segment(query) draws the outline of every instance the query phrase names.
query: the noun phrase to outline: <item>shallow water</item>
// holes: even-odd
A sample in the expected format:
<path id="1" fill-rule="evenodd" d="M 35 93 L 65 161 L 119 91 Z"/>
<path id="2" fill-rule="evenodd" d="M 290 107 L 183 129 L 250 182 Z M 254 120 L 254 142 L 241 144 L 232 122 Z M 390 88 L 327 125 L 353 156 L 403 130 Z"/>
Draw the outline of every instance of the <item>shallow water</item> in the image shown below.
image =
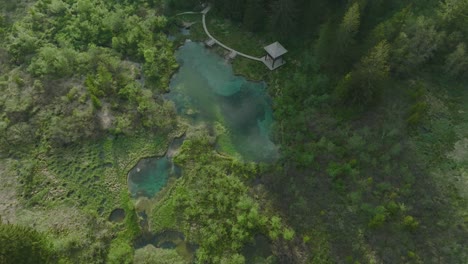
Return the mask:
<path id="1" fill-rule="evenodd" d="M 169 146 L 165 156 L 152 158 L 141 159 L 134 168 L 132 168 L 128 174 L 128 187 L 133 198 L 142 197 L 152 198 L 163 188 L 164 188 L 170 176 L 180 177 L 181 173 L 181 169 L 172 162 L 172 159 L 182 144 L 185 137 L 181 137 L 179 138 L 175 138 Z"/>
<path id="2" fill-rule="evenodd" d="M 157 248 L 172 249 L 176 250 L 179 254 L 181 256 L 188 260 L 188 263 L 191 263 L 195 252 L 198 246 L 188 243 L 183 234 L 183 233 L 175 231 L 170 230 L 166 230 L 161 232 L 157 234 L 146 232 L 142 233 L 134 242 L 134 248 L 137 249 L 142 248 L 150 244 Z"/>
<path id="3" fill-rule="evenodd" d="M 237 152 L 245 161 L 268 162 L 275 160 L 277 156 L 277 149 L 270 139 L 269 135 L 273 119 L 270 99 L 267 94 L 265 83 L 247 81 L 244 77 L 235 76 L 230 65 L 220 56 L 205 48 L 200 43 L 188 42 L 175 53 L 181 66 L 179 71 L 172 80 L 170 86 L 170 93 L 165 96 L 175 103 L 178 113 L 190 118 L 194 123 L 207 123 L 213 126 L 222 126 L 227 131 L 222 141 L 218 141 L 221 150 L 228 153 Z"/>
<path id="4" fill-rule="evenodd" d="M 165 186 L 168 179 L 171 165 L 169 160 L 166 156 L 159 158 L 152 158 L 144 159 L 140 160 L 136 166 L 129 172 L 129 178 L 128 183 L 130 191 L 133 197 L 146 197 L 150 198 L 152 197 Z"/>

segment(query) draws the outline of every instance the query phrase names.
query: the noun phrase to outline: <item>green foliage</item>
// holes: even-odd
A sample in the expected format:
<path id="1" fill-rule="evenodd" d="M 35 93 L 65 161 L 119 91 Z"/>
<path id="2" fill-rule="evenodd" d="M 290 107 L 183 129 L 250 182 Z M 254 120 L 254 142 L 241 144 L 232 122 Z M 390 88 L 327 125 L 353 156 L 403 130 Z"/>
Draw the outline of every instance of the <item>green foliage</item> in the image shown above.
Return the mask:
<path id="1" fill-rule="evenodd" d="M 173 125 L 172 108 L 163 102 L 157 102 L 144 90 L 165 91 L 170 77 L 177 65 L 173 53 L 173 48 L 163 31 L 166 25 L 166 18 L 157 13 L 154 9 L 142 11 L 143 2 L 114 4 L 103 0 L 96 1 L 82 0 L 72 3 L 63 0 L 49 1 L 41 0 L 30 6 L 29 11 L 24 13 L 5 34 L 4 44 L 11 60 L 22 65 L 8 73 L 1 73 L 11 77 L 8 81 L 8 85 L 0 88 L 5 98 L 5 110 L 8 116 L 17 115 L 20 106 L 25 118 L 15 118 L 11 126 L 20 126 L 19 123 L 27 119 L 37 134 L 46 135 L 45 139 L 55 145 L 66 144 L 96 137 L 110 131 L 129 134 L 148 127 L 165 129 Z M 21 82 L 13 86 L 14 78 L 22 78 Z M 151 106 L 141 110 L 141 104 Z M 34 84 L 41 82 L 40 88 Z M 144 64 L 141 70 L 138 63 Z M 30 136 L 20 137 L 34 139 Z"/>
<path id="2" fill-rule="evenodd" d="M 441 16 L 443 20 L 450 22 L 459 19 L 466 19 L 468 16 L 468 1 L 464 0 L 446 0 L 440 2 L 440 7 L 438 11 L 440 12 L 440 16 Z"/>
<path id="3" fill-rule="evenodd" d="M 338 33 L 338 37 L 339 45 L 342 51 L 344 51 L 353 43 L 355 35 L 358 33 L 360 24 L 360 9 L 359 2 L 355 1 L 347 10 L 339 27 Z"/>
<path id="4" fill-rule="evenodd" d="M 134 250 L 129 242 L 129 241 L 117 238 L 117 239 L 113 240 L 110 246 L 108 257 L 107 259 L 108 263 L 116 264 L 119 263 L 123 263 L 127 264 L 132 263 L 133 252 Z"/>
<path id="5" fill-rule="evenodd" d="M 271 31 L 281 38 L 285 39 L 293 34 L 296 30 L 297 23 L 296 16 L 296 7 L 294 1 L 284 0 L 277 0 L 272 3 L 272 13 L 270 19 L 270 23 Z"/>
<path id="6" fill-rule="evenodd" d="M 410 17 L 406 23 L 406 26 L 396 39 L 394 45 L 391 58 L 391 67 L 397 72 L 401 74 L 408 74 L 427 61 L 432 58 L 439 47 L 445 34 L 436 30 L 435 23 L 432 19 L 421 16 L 416 18 Z"/>
<path id="7" fill-rule="evenodd" d="M 423 83 L 419 82 L 417 83 L 411 87 L 412 91 L 410 93 L 410 97 L 413 104 L 412 105 L 409 111 L 407 122 L 408 126 L 413 128 L 419 126 L 422 122 L 426 114 L 427 110 L 427 103 L 423 100 L 426 100 L 424 98 L 425 92 Z"/>
<path id="8" fill-rule="evenodd" d="M 0 248 L 0 262 L 5 264 L 12 263 L 50 263 L 53 258 L 53 254 L 50 242 L 48 240 L 44 235 L 31 228 L 7 224 L 2 224 L 0 221 L 0 244 L 2 245 Z"/>
<path id="9" fill-rule="evenodd" d="M 160 205 L 153 209 L 152 228 L 157 231 L 166 228 L 174 228 L 175 221 L 184 227 L 184 232 L 189 240 L 195 242 L 200 246 L 197 252 L 197 260 L 201 262 L 208 261 L 215 263 L 243 263 L 243 257 L 238 254 L 244 244 L 252 239 L 255 234 L 264 232 L 269 233 L 274 232 L 277 236 L 272 239 L 277 239 L 283 229 L 281 221 L 275 215 L 270 222 L 264 211 L 260 209 L 259 204 L 249 196 L 247 186 L 240 180 L 256 173 L 256 167 L 220 157 L 212 152 L 209 139 L 204 136 L 205 131 L 200 131 L 200 135 L 186 139 L 174 161 L 184 169 L 184 176 L 176 182 L 169 195 Z M 292 229 L 287 229 L 288 235 L 295 233 Z"/>
<path id="10" fill-rule="evenodd" d="M 165 37 L 160 36 L 156 43 L 151 42 L 146 45 L 140 43 L 139 48 L 140 53 L 143 57 L 145 62 L 143 66 L 143 72 L 146 76 L 147 80 L 152 86 L 157 88 L 163 92 L 167 92 L 167 88 L 170 78 L 170 73 L 174 71 L 178 67 L 175 59 L 172 54 L 172 45 L 170 41 Z"/>
<path id="11" fill-rule="evenodd" d="M 199 1 L 195 0 L 168 0 L 167 3 L 168 6 L 171 11 L 174 10 L 181 10 L 183 11 L 188 10 L 192 10 L 199 5 Z"/>
<path id="12" fill-rule="evenodd" d="M 388 212 L 386 208 L 382 206 L 379 206 L 374 209 L 374 214 L 369 223 L 368 224 L 370 228 L 376 228 L 380 227 L 384 224 L 387 219 L 388 215 Z"/>
<path id="13" fill-rule="evenodd" d="M 213 2 L 216 8 L 226 17 L 236 21 L 242 21 L 242 17 L 244 13 L 244 8 L 247 1 L 243 0 L 214 0 Z"/>
<path id="14" fill-rule="evenodd" d="M 71 75 L 76 67 L 77 62 L 76 59 L 78 54 L 75 50 L 68 48 L 59 48 L 55 46 L 49 44 L 42 47 L 38 50 L 38 54 L 33 58 L 31 63 L 28 69 L 30 73 L 36 76 L 41 77 L 45 75 L 50 75 L 60 77 L 67 77 Z"/>
<path id="15" fill-rule="evenodd" d="M 334 30 L 333 25 L 331 21 L 327 21 L 327 22 L 321 25 L 319 29 L 319 33 L 317 41 L 315 42 L 314 51 L 315 54 L 319 63 L 323 64 L 330 63 L 327 61 L 331 58 L 333 50 L 330 48 L 333 44 L 334 38 Z"/>
<path id="16" fill-rule="evenodd" d="M 140 224 L 139 223 L 139 218 L 135 210 L 133 203 L 133 201 L 131 200 L 129 192 L 127 190 L 123 190 L 120 195 L 121 199 L 121 204 L 122 204 L 125 211 L 125 216 L 126 214 L 125 221 L 126 227 L 123 233 L 122 234 L 122 238 L 126 239 L 126 244 L 131 244 L 131 241 L 136 237 L 141 234 Z"/>
<path id="17" fill-rule="evenodd" d="M 447 56 L 445 66 L 446 70 L 445 71 L 450 75 L 454 77 L 462 76 L 466 76 L 468 71 L 468 55 L 466 49 L 466 45 L 463 43 L 459 43 L 454 51 Z"/>
<path id="18" fill-rule="evenodd" d="M 244 13 L 243 20 L 243 26 L 249 31 L 254 32 L 258 32 L 263 30 L 265 26 L 265 21 L 267 17 L 267 13 L 265 11 L 261 0 L 254 0 L 250 1 L 247 1 L 247 2 Z"/>
<path id="19" fill-rule="evenodd" d="M 178 221 L 177 216 L 177 201 L 175 197 L 170 196 L 165 199 L 157 208 L 153 208 L 151 219 L 151 227 L 152 231 L 156 233 L 164 231 L 165 229 L 176 230 Z M 175 189 L 175 192 L 183 192 L 185 189 Z"/>
<path id="20" fill-rule="evenodd" d="M 243 264 L 245 263 L 245 259 L 243 255 L 239 254 L 234 254 L 233 256 L 227 257 L 222 258 L 220 261 L 221 264 Z"/>
<path id="21" fill-rule="evenodd" d="M 250 189 L 244 179 L 256 178 L 257 169 L 213 152 L 214 137 L 188 138 L 176 160 L 184 169 L 185 176 L 177 180 L 169 195 L 153 209 L 151 226 L 156 230 L 184 228 L 187 238 L 200 245 L 198 260 L 219 263 L 242 263 L 246 261 L 239 253 L 242 245 L 257 233 L 267 234 L 271 239 L 282 239 L 275 245 L 280 263 L 298 262 L 327 263 L 342 262 L 429 263 L 435 259 L 443 263 L 462 263 L 466 258 L 464 247 L 466 228 L 463 219 L 466 201 L 459 195 L 465 167 L 451 158 L 465 152 L 452 145 L 466 135 L 465 83 L 467 68 L 468 5 L 466 0 L 390 1 L 217 0 L 212 2 L 219 15 L 233 19 L 234 24 L 218 18 L 212 22 L 222 41 L 250 54 L 263 55 L 261 47 L 279 37 L 290 51 L 286 57 L 287 64 L 275 72 L 267 72 L 262 64 L 237 58 L 233 64 L 238 73 L 267 81 L 274 102 L 276 126 L 275 139 L 283 156 L 274 169 L 263 171 L 261 181 L 277 199 L 274 204 L 263 203 L 257 188 Z M 56 0 L 10 1 L 0 2 L 0 71 L 0 155 L 16 158 L 14 170 L 21 182 L 18 193 L 22 195 L 21 202 L 44 209 L 66 203 L 91 212 L 92 228 L 98 230 L 111 207 L 125 207 L 127 217 L 108 249 L 106 237 L 70 235 L 54 243 L 63 256 L 68 254 L 83 262 L 103 261 L 123 263 L 132 261 L 131 239 L 138 234 L 137 218 L 129 201 L 118 189 L 125 185 L 123 176 L 141 156 L 152 155 L 166 143 L 153 135 L 170 131 L 176 121 L 173 106 L 160 98 L 176 66 L 172 45 L 166 38 L 167 21 L 159 12 L 163 9 L 161 1 Z M 176 252 L 156 249 L 137 256 L 143 263 L 147 260 L 180 262 Z M 169 11 L 197 8 L 198 1 L 168 0 Z M 284 219 L 270 214 L 271 207 L 283 210 Z M 226 137 L 220 139 L 227 150 L 234 149 Z M 241 29 L 259 32 L 253 38 Z M 87 236 L 102 242 L 92 244 Z M 103 140 L 110 132 L 117 136 Z M 296 235 L 304 239 L 301 246 Z"/>
<path id="22" fill-rule="evenodd" d="M 291 229 L 288 228 L 284 229 L 284 231 L 283 236 L 285 240 L 289 240 L 288 241 L 293 239 L 295 234 L 295 231 Z"/>
<path id="23" fill-rule="evenodd" d="M 157 248 L 151 245 L 149 245 L 141 249 L 136 250 L 134 258 L 132 263 L 139 264 L 183 264 L 187 262 L 184 259 L 178 255 L 176 250 L 171 250 L 167 249 Z"/>
<path id="24" fill-rule="evenodd" d="M 356 106 L 365 107 L 375 102 L 381 92 L 382 86 L 386 80 L 389 74 L 389 69 L 388 62 L 390 47 L 386 41 L 383 41 L 375 46 L 361 61 L 355 68 L 355 70 L 345 76 L 337 88 L 338 97 L 345 103 L 350 103 Z"/>
<path id="25" fill-rule="evenodd" d="M 397 38 L 405 24 L 408 18 L 411 14 L 411 7 L 406 7 L 396 13 L 390 18 L 380 23 L 375 27 L 371 33 L 371 38 L 372 42 L 376 43 L 382 40 L 392 41 Z"/>
<path id="26" fill-rule="evenodd" d="M 419 223 L 414 217 L 410 216 L 405 216 L 403 220 L 403 223 L 404 227 L 411 231 L 415 231 L 419 226 Z"/>

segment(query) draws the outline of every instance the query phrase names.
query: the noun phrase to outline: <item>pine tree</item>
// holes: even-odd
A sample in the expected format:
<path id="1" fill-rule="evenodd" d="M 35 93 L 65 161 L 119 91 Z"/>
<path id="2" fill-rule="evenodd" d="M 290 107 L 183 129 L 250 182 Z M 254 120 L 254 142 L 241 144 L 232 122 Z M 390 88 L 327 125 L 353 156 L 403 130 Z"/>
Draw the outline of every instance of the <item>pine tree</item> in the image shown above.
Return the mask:
<path id="1" fill-rule="evenodd" d="M 381 91 L 381 86 L 388 77 L 389 73 L 389 69 L 388 61 L 390 50 L 390 46 L 386 41 L 382 41 L 373 48 L 361 61 L 355 68 L 353 71 L 346 75 L 337 88 L 337 92 L 340 99 L 343 103 L 349 103 L 361 107 L 365 107 L 373 103 Z"/>
<path id="2" fill-rule="evenodd" d="M 466 51 L 466 46 L 464 43 L 460 43 L 452 53 L 447 56 L 445 66 L 445 71 L 452 76 L 456 77 L 458 76 L 465 75 L 466 77 L 468 70 L 468 55 Z"/>
<path id="3" fill-rule="evenodd" d="M 251 0 L 247 2 L 243 18 L 243 24 L 246 29 L 252 32 L 258 32 L 264 29 L 264 22 L 266 18 L 266 14 L 264 5 L 263 4 L 263 0 Z"/>
<path id="4" fill-rule="evenodd" d="M 242 21 L 244 13 L 246 2 L 246 0 L 215 0 L 214 2 L 214 6 L 227 18 L 229 18 L 236 21 Z"/>
<path id="5" fill-rule="evenodd" d="M 284 39 L 293 34 L 296 28 L 297 19 L 296 18 L 296 9 L 295 2 L 291 0 L 276 0 L 272 5 L 271 9 L 271 13 L 270 22 L 271 30 L 275 33 L 280 37 Z"/>
<path id="6" fill-rule="evenodd" d="M 392 45 L 393 49 L 392 54 L 392 67 L 397 73 L 404 74 L 408 74 L 419 66 L 423 64 L 433 57 L 436 51 L 439 47 L 443 39 L 444 32 L 440 32 L 436 29 L 435 22 L 431 19 L 421 16 L 420 17 L 408 19 L 406 28 L 398 37 Z"/>
<path id="7" fill-rule="evenodd" d="M 338 37 L 339 47 L 343 53 L 354 41 L 354 36 L 358 33 L 360 25 L 360 7 L 358 2 L 353 3 L 346 12 L 340 25 L 338 32 Z"/>

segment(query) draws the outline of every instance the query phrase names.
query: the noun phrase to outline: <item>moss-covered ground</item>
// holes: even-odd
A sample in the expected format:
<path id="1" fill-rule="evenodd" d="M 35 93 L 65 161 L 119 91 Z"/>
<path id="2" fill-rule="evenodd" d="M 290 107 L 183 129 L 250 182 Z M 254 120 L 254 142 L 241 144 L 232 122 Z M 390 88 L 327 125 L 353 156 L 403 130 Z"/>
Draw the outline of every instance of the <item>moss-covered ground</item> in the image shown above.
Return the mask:
<path id="1" fill-rule="evenodd" d="M 85 142 L 66 147 L 56 148 L 48 146 L 40 146 L 20 160 L 6 160 L 3 168 L 10 171 L 10 175 L 17 174 L 17 191 L 20 200 L 10 199 L 6 202 L 15 207 L 15 212 L 8 219 L 24 225 L 35 226 L 38 230 L 48 232 L 62 261 L 73 261 L 74 257 L 81 263 L 94 263 L 108 259 L 109 263 L 127 263 L 133 256 L 133 240 L 140 232 L 139 220 L 134 209 L 134 201 L 130 198 L 127 186 L 127 172 L 142 158 L 163 155 L 173 138 L 181 135 L 183 129 L 176 130 L 170 134 L 154 136 L 149 134 L 139 134 L 133 137 L 111 137 L 95 142 Z M 116 208 L 123 208 L 127 214 L 123 223 L 112 223 L 108 221 L 109 213 Z M 70 254 L 74 248 L 78 250 L 76 255 Z"/>
<path id="2" fill-rule="evenodd" d="M 227 260 L 244 258 L 241 254 L 241 250 L 244 244 L 252 240 L 254 235 L 263 233 L 269 237 L 272 241 L 289 240 L 294 237 L 294 231 L 286 228 L 281 219 L 276 214 L 274 208 L 265 203 L 265 190 L 251 188 L 249 182 L 259 175 L 261 165 L 253 163 L 244 163 L 235 158 L 218 154 L 214 149 L 215 139 L 208 136 L 208 131 L 201 127 L 189 129 L 185 140 L 175 159 L 176 164 L 182 167 L 183 176 L 175 181 L 168 189 L 163 197 L 149 209 L 151 231 L 156 233 L 166 230 L 175 230 L 182 231 L 190 242 L 199 245 L 196 255 L 198 261 L 209 261 L 215 263 L 221 263 Z"/>

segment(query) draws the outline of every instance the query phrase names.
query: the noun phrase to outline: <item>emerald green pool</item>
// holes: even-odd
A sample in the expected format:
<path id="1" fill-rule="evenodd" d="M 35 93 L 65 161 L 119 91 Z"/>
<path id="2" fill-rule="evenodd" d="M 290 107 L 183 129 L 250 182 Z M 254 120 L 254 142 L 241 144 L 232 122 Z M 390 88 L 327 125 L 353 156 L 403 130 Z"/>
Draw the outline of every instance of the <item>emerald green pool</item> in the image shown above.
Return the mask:
<path id="1" fill-rule="evenodd" d="M 170 168 L 170 161 L 166 156 L 161 158 L 152 158 L 144 159 L 140 160 L 136 166 L 129 172 L 129 178 L 128 183 L 130 191 L 133 197 L 146 197 L 150 198 L 152 197 L 165 186 L 169 176 Z"/>
<path id="2" fill-rule="evenodd" d="M 255 82 L 249 81 L 242 77 L 234 75 L 231 65 L 214 52 L 205 48 L 201 43 L 188 42 L 175 53 L 181 66 L 179 71 L 174 77 L 170 85 L 170 93 L 165 97 L 174 102 L 179 114 L 189 118 L 195 123 L 205 123 L 219 130 L 226 132 L 218 138 L 219 150 L 237 156 L 245 161 L 264 162 L 274 161 L 278 157 L 277 149 L 271 140 L 269 136 L 273 119 L 270 99 L 266 91 L 266 85 L 261 82 Z"/>

